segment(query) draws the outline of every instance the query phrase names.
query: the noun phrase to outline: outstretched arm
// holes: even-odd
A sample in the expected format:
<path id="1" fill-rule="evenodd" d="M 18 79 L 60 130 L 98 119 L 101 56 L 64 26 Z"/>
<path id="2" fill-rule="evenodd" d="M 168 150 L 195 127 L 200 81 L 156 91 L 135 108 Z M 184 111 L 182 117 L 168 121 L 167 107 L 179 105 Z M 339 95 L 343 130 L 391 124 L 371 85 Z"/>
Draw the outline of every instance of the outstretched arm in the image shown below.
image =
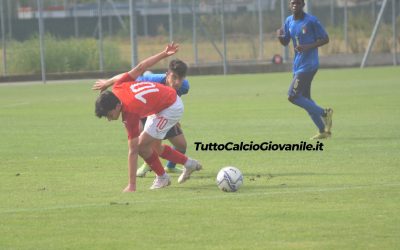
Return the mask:
<path id="1" fill-rule="evenodd" d="M 163 59 L 173 55 L 177 52 L 179 48 L 179 44 L 175 44 L 173 41 L 170 45 L 169 43 L 164 50 L 142 61 L 136 66 L 128 72 L 131 78 L 135 79 L 144 73 L 147 69 L 151 67 Z M 114 84 L 116 82 L 122 77 L 124 73 L 122 73 L 111 78 L 106 80 L 107 79 L 100 79 L 96 81 L 92 88 L 94 90 L 98 90 L 103 91 Z"/>
<path id="2" fill-rule="evenodd" d="M 109 87 L 111 86 L 122 77 L 124 73 L 120 74 L 108 79 L 98 79 L 95 83 L 92 88 L 94 90 L 100 90 L 101 92 L 105 90 Z"/>
<path id="3" fill-rule="evenodd" d="M 141 75 L 148 69 L 163 59 L 173 55 L 177 52 L 179 48 L 179 44 L 175 44 L 173 41 L 170 45 L 169 43 L 166 48 L 162 51 L 144 60 L 138 64 L 138 65 L 128 72 L 131 78 L 135 79 Z"/>

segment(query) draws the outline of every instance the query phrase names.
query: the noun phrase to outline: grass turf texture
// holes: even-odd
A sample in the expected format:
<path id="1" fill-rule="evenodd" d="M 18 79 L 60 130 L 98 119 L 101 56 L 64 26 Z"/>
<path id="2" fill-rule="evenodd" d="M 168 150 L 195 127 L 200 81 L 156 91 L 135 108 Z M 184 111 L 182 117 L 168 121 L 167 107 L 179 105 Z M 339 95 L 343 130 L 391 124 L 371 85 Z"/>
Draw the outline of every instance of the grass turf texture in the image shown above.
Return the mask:
<path id="1" fill-rule="evenodd" d="M 94 101 L 97 94 L 89 90 L 93 81 L 25 85 L 0 85 L 0 225 L 0 249 L 396 249 L 400 244 L 400 188 L 399 151 L 400 125 L 398 67 L 333 70 L 321 70 L 313 81 L 313 98 L 321 105 L 334 107 L 333 138 L 325 141 L 324 152 L 203 152 L 194 150 L 194 142 L 253 142 L 297 143 L 312 136 L 316 130 L 307 114 L 287 101 L 286 94 L 291 78 L 290 73 L 222 76 L 190 77 L 191 91 L 184 99 L 186 109 L 182 123 L 188 142 L 188 154 L 202 162 L 205 168 L 182 185 L 177 184 L 177 175 L 172 175 L 173 184 L 166 189 L 149 191 L 154 175 L 138 180 L 136 193 L 120 193 L 127 183 L 127 148 L 125 131 L 121 122 L 107 122 L 94 117 Z M 223 193 L 216 188 L 215 179 L 218 170 L 227 165 L 237 166 L 244 174 L 244 184 L 237 193 Z"/>

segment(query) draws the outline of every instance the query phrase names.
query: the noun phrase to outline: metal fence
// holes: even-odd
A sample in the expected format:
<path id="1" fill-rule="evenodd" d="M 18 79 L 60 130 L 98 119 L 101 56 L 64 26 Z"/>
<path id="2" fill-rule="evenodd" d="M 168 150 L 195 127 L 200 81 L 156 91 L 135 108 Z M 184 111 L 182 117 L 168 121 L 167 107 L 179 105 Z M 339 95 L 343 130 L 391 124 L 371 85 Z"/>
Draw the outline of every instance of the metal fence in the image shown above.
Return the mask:
<path id="1" fill-rule="evenodd" d="M 1 55 L 2 75 L 41 74 L 44 80 L 47 73 L 125 70 L 140 60 L 161 49 L 170 41 L 175 41 L 181 44 L 181 50 L 178 56 L 193 67 L 205 65 L 222 65 L 224 74 L 229 73 L 229 66 L 235 64 L 270 63 L 274 55 L 281 54 L 286 61 L 290 61 L 293 54 L 293 48 L 284 48 L 277 42 L 276 31 L 290 12 L 288 8 L 289 0 L 24 0 L 17 1 L 7 0 L 0 0 L 0 4 L 2 51 Z M 343 64 L 366 66 L 373 59 L 382 58 L 383 61 L 397 65 L 400 18 L 400 0 L 306 0 L 306 11 L 318 17 L 326 28 L 330 36 L 330 43 L 320 49 L 321 60 L 336 62 Z M 372 53 L 374 57 L 368 56 Z"/>

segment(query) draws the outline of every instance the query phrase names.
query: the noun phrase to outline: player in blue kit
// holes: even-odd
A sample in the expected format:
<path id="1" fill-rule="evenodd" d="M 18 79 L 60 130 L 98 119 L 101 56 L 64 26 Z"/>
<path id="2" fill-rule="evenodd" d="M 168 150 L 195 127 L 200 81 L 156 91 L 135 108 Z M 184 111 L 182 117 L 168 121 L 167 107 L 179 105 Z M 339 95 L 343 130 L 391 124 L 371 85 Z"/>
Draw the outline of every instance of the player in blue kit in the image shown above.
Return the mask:
<path id="1" fill-rule="evenodd" d="M 182 61 L 178 59 L 174 59 L 169 63 L 169 67 L 167 73 L 161 74 L 154 74 L 150 72 L 146 72 L 135 80 L 140 81 L 147 81 L 160 83 L 171 87 L 176 90 L 178 96 L 181 96 L 187 94 L 189 90 L 189 83 L 187 79 L 185 79 L 187 71 L 187 65 Z M 168 131 L 164 139 L 168 139 L 174 147 L 174 149 L 184 154 L 185 154 L 187 146 L 186 140 L 183 133 L 179 123 Z M 182 169 L 178 168 L 175 163 L 168 161 L 165 169 L 167 173 L 181 173 Z M 145 177 L 147 172 L 151 171 L 151 169 L 145 162 L 137 171 L 136 175 L 139 177 Z M 146 119 L 142 120 L 144 125 L 145 120 Z"/>
<path id="2" fill-rule="evenodd" d="M 333 110 L 329 108 L 324 109 L 317 105 L 311 98 L 311 83 L 319 67 L 318 48 L 328 43 L 329 38 L 327 33 L 317 18 L 303 11 L 305 4 L 304 0 L 290 0 L 289 5 L 292 15 L 287 18 L 283 27 L 277 30 L 278 39 L 283 46 L 287 46 L 291 39 L 294 47 L 293 74 L 293 79 L 288 92 L 288 100 L 292 103 L 301 107 L 307 111 L 312 120 L 319 130 L 318 134 L 310 139 L 323 139 L 331 137 L 332 120 Z"/>

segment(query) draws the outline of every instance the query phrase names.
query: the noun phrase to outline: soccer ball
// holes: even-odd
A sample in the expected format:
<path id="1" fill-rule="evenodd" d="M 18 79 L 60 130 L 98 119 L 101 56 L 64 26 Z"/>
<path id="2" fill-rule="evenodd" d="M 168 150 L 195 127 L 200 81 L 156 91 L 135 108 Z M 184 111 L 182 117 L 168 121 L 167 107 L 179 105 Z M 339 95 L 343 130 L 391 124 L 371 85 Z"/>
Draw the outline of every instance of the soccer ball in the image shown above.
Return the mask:
<path id="1" fill-rule="evenodd" d="M 216 180 L 217 185 L 219 189 L 225 192 L 235 192 L 239 189 L 243 182 L 243 178 L 242 174 L 238 168 L 232 166 L 228 166 L 221 169 L 218 174 Z"/>

